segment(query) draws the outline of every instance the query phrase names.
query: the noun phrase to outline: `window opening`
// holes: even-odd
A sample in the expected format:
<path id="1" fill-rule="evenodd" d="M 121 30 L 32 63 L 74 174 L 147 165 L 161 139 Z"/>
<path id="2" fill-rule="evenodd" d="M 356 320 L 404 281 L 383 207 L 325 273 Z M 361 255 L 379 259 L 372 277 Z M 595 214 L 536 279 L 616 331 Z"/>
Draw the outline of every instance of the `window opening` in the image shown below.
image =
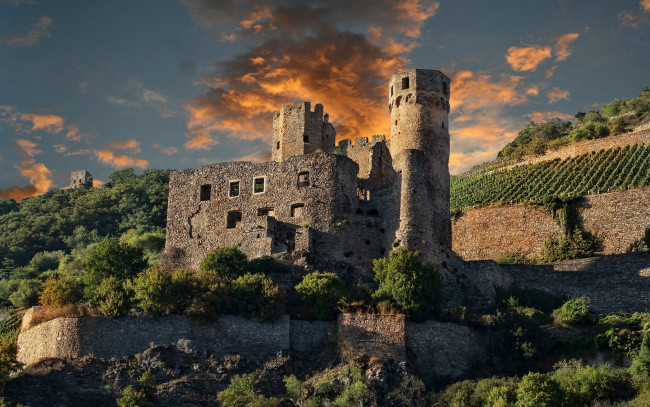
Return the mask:
<path id="1" fill-rule="evenodd" d="M 393 96 L 393 86 L 391 86 L 390 91 L 390 96 Z"/>
<path id="2" fill-rule="evenodd" d="M 409 87 L 409 78 L 407 77 L 403 78 L 402 79 L 402 90 L 410 88 Z"/>
<path id="3" fill-rule="evenodd" d="M 259 208 L 257 212 L 257 215 L 260 216 L 273 216 L 275 215 L 273 207 L 267 207 L 263 208 Z"/>
<path id="4" fill-rule="evenodd" d="M 253 193 L 255 194 L 264 193 L 265 191 L 265 178 L 263 177 L 259 177 L 254 179 L 253 186 Z"/>
<path id="5" fill-rule="evenodd" d="M 309 186 L 310 185 L 309 172 L 307 171 L 303 171 L 298 173 L 298 183 L 297 183 L 299 187 L 305 186 Z"/>
<path id="6" fill-rule="evenodd" d="M 211 198 L 211 185 L 209 184 L 205 184 L 207 185 L 202 185 L 200 188 L 200 201 L 209 201 Z"/>
<path id="7" fill-rule="evenodd" d="M 242 220 L 242 213 L 239 211 L 229 211 L 227 215 L 227 229 L 232 229 L 236 228 L 241 222 Z"/>
<path id="8" fill-rule="evenodd" d="M 357 208 L 356 210 L 356 214 L 363 214 L 363 212 L 361 208 Z"/>
<path id="9" fill-rule="evenodd" d="M 229 196 L 232 197 L 238 197 L 240 193 L 240 182 L 238 181 L 231 181 L 229 185 Z"/>
<path id="10" fill-rule="evenodd" d="M 443 92 L 446 96 L 448 93 L 448 84 L 445 82 L 443 82 Z"/>
<path id="11" fill-rule="evenodd" d="M 276 142 L 276 149 L 280 149 L 280 142 L 278 142 L 280 141 Z"/>
<path id="12" fill-rule="evenodd" d="M 305 205 L 302 203 L 297 203 L 299 204 L 295 204 L 291 205 L 291 217 L 301 217 L 303 214 L 304 209 Z"/>
<path id="13" fill-rule="evenodd" d="M 373 208 L 374 209 L 371 209 L 368 213 L 369 216 L 378 217 L 379 217 L 379 213 L 377 209 Z"/>
<path id="14" fill-rule="evenodd" d="M 445 126 L 444 122 L 441 122 L 442 127 L 444 130 Z"/>
<path id="15" fill-rule="evenodd" d="M 309 137 L 307 135 L 303 135 L 303 142 L 305 143 L 309 143 Z"/>
<path id="16" fill-rule="evenodd" d="M 402 97 L 400 96 L 396 99 L 395 106 L 398 108 L 400 105 Z"/>

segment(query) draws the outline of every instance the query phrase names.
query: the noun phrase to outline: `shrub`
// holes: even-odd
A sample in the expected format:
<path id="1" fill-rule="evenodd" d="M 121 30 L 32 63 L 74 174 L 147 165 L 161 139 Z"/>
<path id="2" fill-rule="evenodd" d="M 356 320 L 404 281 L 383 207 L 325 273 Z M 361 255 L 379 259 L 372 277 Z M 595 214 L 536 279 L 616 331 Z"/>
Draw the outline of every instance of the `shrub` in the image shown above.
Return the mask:
<path id="1" fill-rule="evenodd" d="M 20 365 L 16 359 L 17 347 L 15 338 L 11 338 L 0 338 L 0 389 L 2 389 L 7 381 L 10 373 L 17 369 Z"/>
<path id="2" fill-rule="evenodd" d="M 419 253 L 401 248 L 390 251 L 388 258 L 374 259 L 373 264 L 373 269 L 375 273 L 375 279 L 379 282 L 379 286 L 373 297 L 377 300 L 388 300 L 400 311 L 416 320 L 422 321 L 437 313 L 441 298 L 441 280 L 433 263 L 422 264 L 419 258 Z"/>
<path id="3" fill-rule="evenodd" d="M 247 317 L 260 317 L 266 320 L 277 320 L 284 312 L 285 300 L 284 295 L 279 286 L 270 279 L 261 274 L 252 274 L 248 273 L 232 281 L 229 299 L 230 311 L 235 314 Z"/>
<path id="4" fill-rule="evenodd" d="M 424 384 L 418 377 L 409 374 L 404 376 L 398 387 L 389 393 L 389 399 L 393 402 L 396 407 L 427 407 L 432 405 L 431 397 L 428 393 Z"/>
<path id="5" fill-rule="evenodd" d="M 556 407 L 562 405 L 564 398 L 560 387 L 557 382 L 547 375 L 540 373 L 530 373 L 522 377 L 517 390 L 517 407 Z"/>
<path id="6" fill-rule="evenodd" d="M 207 254 L 199 266 L 202 271 L 212 271 L 216 272 L 218 276 L 231 280 L 235 279 L 245 274 L 248 270 L 249 265 L 245 254 L 235 247 L 220 247 Z"/>
<path id="7" fill-rule="evenodd" d="M 114 275 L 103 280 L 95 290 L 93 296 L 93 303 L 95 304 L 100 315 L 111 317 L 118 317 L 127 315 L 131 304 L 131 298 L 124 286 L 125 284 Z"/>
<path id="8" fill-rule="evenodd" d="M 257 387 L 261 378 L 255 374 L 243 374 L 241 375 L 236 375 L 232 378 L 228 387 L 224 390 L 218 393 L 217 399 L 222 407 L 246 407 L 250 406 L 261 407 L 274 407 L 279 405 L 279 400 L 274 397 L 266 397 L 260 393 Z"/>
<path id="9" fill-rule="evenodd" d="M 585 296 L 571 299 L 566 302 L 559 308 L 553 311 L 553 317 L 555 324 L 565 327 L 568 327 L 589 322 L 590 320 L 589 307 L 590 299 Z"/>
<path id="10" fill-rule="evenodd" d="M 38 304 L 38 294 L 42 284 L 36 280 L 27 279 L 25 280 L 21 280 L 16 289 L 8 298 L 14 307 L 21 308 L 27 308 Z"/>
<path id="11" fill-rule="evenodd" d="M 85 266 L 84 282 L 86 285 L 86 298 L 91 299 L 94 291 L 104 278 L 114 276 L 122 280 L 132 277 L 143 270 L 146 266 L 142 251 L 127 244 L 121 243 L 117 237 L 109 237 L 101 240 L 89 254 Z"/>
<path id="12" fill-rule="evenodd" d="M 345 295 L 345 287 L 343 283 L 337 275 L 333 273 L 326 273 L 314 272 L 305 276 L 301 282 L 295 288 L 298 297 L 303 304 L 307 315 L 323 320 L 332 318 L 336 313 L 336 305 L 342 300 Z"/>
<path id="13" fill-rule="evenodd" d="M 138 379 L 136 384 L 127 386 L 124 390 L 121 397 L 116 400 L 118 407 L 146 407 L 155 395 L 155 383 L 153 377 L 149 372 L 146 372 Z"/>
<path id="14" fill-rule="evenodd" d="M 495 262 L 502 264 L 534 264 L 535 260 L 527 257 L 527 255 L 519 252 L 512 252 L 501 255 L 494 259 Z"/>
<path id="15" fill-rule="evenodd" d="M 83 287 L 81 282 L 73 276 L 54 277 L 54 276 L 47 279 L 43 284 L 39 297 L 40 304 L 43 306 L 49 306 L 60 307 L 69 304 L 74 304 L 80 302 L 83 296 Z"/>
<path id="16" fill-rule="evenodd" d="M 203 271 L 195 276 L 196 283 L 196 294 L 193 299 L 191 306 L 186 311 L 188 315 L 198 320 L 213 321 L 217 319 L 218 314 L 224 311 L 229 297 L 229 287 L 228 283 L 225 279 L 220 277 L 213 271 Z"/>
<path id="17" fill-rule="evenodd" d="M 134 293 L 134 298 L 138 303 L 138 307 L 145 312 L 155 316 L 159 316 L 170 312 L 172 308 L 172 295 L 171 291 L 172 279 L 172 274 L 157 266 L 154 266 L 141 273 L 134 279 L 131 287 Z"/>
<path id="18" fill-rule="evenodd" d="M 615 398 L 618 392 L 622 392 L 623 388 L 621 381 L 617 375 L 613 372 L 608 364 L 603 364 L 597 367 L 589 366 L 583 366 L 580 361 L 572 360 L 573 361 L 563 362 L 557 365 L 553 377 L 567 396 L 567 401 L 572 405 L 588 405 L 597 400 L 607 400 Z"/>

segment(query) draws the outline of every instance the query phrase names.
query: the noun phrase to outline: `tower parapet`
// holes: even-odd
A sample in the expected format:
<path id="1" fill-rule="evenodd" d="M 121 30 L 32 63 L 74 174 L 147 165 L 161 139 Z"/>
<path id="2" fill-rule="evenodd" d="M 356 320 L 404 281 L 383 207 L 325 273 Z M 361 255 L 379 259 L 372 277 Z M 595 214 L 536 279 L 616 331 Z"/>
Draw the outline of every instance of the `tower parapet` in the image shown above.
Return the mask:
<path id="1" fill-rule="evenodd" d="M 78 171 L 74 171 L 70 173 L 71 182 L 68 188 L 80 188 L 82 187 L 89 188 L 93 186 L 93 178 L 91 174 L 85 170 Z"/>
<path id="2" fill-rule="evenodd" d="M 329 116 L 323 112 L 323 104 L 316 104 L 313 113 L 309 102 L 304 102 L 298 106 L 285 105 L 278 111 L 274 112 L 273 117 L 272 160 L 278 162 L 284 161 L 291 156 L 309 154 L 321 150 L 330 152 L 334 149 L 336 134 L 334 127 L 329 121 Z"/>

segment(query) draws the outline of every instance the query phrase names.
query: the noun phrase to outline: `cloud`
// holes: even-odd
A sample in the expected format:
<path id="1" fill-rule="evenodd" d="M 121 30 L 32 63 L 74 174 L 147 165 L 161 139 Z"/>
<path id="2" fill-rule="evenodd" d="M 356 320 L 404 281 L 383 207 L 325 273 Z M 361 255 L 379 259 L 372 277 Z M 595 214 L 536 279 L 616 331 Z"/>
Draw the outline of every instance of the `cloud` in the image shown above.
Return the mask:
<path id="1" fill-rule="evenodd" d="M 388 79 L 407 64 L 404 54 L 414 48 L 424 22 L 434 14 L 439 6 L 437 1 L 407 0 L 356 1 L 334 0 L 326 3 L 316 0 L 300 2 L 280 2 L 268 0 L 225 0 L 221 1 L 185 0 L 195 20 L 208 29 L 214 29 L 222 39 L 235 35 L 248 49 L 245 53 L 216 64 L 214 73 L 203 78 L 201 85 L 207 88 L 204 93 L 186 105 L 189 115 L 186 148 L 208 150 L 217 145 L 222 137 L 269 140 L 272 130 L 271 113 L 286 104 L 296 104 L 306 100 L 323 105 L 337 129 L 338 139 L 389 133 L 389 120 L 385 99 L 385 88 Z"/>
<path id="2" fill-rule="evenodd" d="M 143 169 L 148 168 L 148 161 L 143 159 L 134 158 L 126 155 L 116 154 L 115 152 L 108 149 L 102 149 L 100 150 L 95 150 L 94 153 L 99 162 L 114 168 L 119 169 L 129 167 L 137 167 Z"/>
<path id="3" fill-rule="evenodd" d="M 547 92 L 547 96 L 549 99 L 549 104 L 557 102 L 561 100 L 568 100 L 571 93 L 567 90 L 562 90 L 559 88 L 555 87 L 553 88 Z"/>
<path id="4" fill-rule="evenodd" d="M 82 149 L 74 151 L 69 151 L 65 153 L 65 156 L 69 156 L 86 155 L 92 153 L 92 150 L 88 149 Z"/>
<path id="5" fill-rule="evenodd" d="M 50 114 L 45 114 L 23 113 L 18 111 L 12 106 L 5 106 L 0 106 L 0 122 L 9 126 L 17 133 L 27 134 L 39 130 L 54 134 L 63 132 L 65 119 L 61 116 Z"/>
<path id="6" fill-rule="evenodd" d="M 267 150 L 263 151 L 260 151 L 240 157 L 235 159 L 234 161 L 241 161 L 262 162 L 267 162 L 271 160 L 271 152 Z"/>
<path id="7" fill-rule="evenodd" d="M 650 13 L 650 0 L 641 0 L 640 2 L 640 6 L 643 11 L 646 12 Z"/>
<path id="8" fill-rule="evenodd" d="M 21 151 L 21 153 L 29 157 L 33 157 L 38 154 L 42 153 L 42 150 L 35 149 L 37 145 L 33 141 L 22 139 L 14 139 L 14 141 L 17 145 Z"/>
<path id="9" fill-rule="evenodd" d="M 61 154 L 65 153 L 68 149 L 68 148 L 66 145 L 62 144 L 57 144 L 53 145 L 54 148 L 57 153 Z"/>
<path id="10" fill-rule="evenodd" d="M 10 198 L 19 201 L 25 198 L 36 196 L 44 193 L 51 188 L 55 186 L 51 178 L 51 172 L 43 163 L 37 163 L 32 159 L 28 159 L 15 166 L 24 177 L 28 178 L 30 185 L 24 186 L 16 186 L 6 189 L 0 188 L 0 198 Z"/>
<path id="11" fill-rule="evenodd" d="M 152 108 L 163 117 L 171 117 L 177 113 L 169 97 L 158 91 L 145 88 L 143 84 L 136 80 L 129 80 L 119 91 L 121 96 L 109 95 L 106 100 L 112 104 L 127 109 L 136 109 L 146 107 Z"/>
<path id="12" fill-rule="evenodd" d="M 102 186 L 104 183 L 105 182 L 95 179 L 93 179 L 93 184 L 92 182 L 93 187 L 97 188 Z"/>
<path id="13" fill-rule="evenodd" d="M 568 33 L 560 36 L 554 48 L 555 56 L 556 56 L 555 61 L 563 61 L 567 59 L 571 54 L 569 49 L 569 45 L 581 35 L 577 33 Z"/>
<path id="14" fill-rule="evenodd" d="M 551 47 L 547 46 L 540 46 L 518 47 L 512 47 L 508 48 L 508 52 L 506 55 L 506 60 L 513 70 L 518 71 L 535 71 L 540 64 L 546 59 L 551 57 Z"/>
<path id="15" fill-rule="evenodd" d="M 640 0 L 639 5 L 640 11 L 637 12 L 633 12 L 626 10 L 621 11 L 618 15 L 618 18 L 621 23 L 628 28 L 633 29 L 639 29 L 646 25 L 650 25 L 650 0 Z"/>
<path id="16" fill-rule="evenodd" d="M 171 156 L 172 155 L 178 153 L 178 148 L 174 147 L 167 147 L 163 148 L 160 144 L 154 142 L 153 147 L 156 149 L 167 155 Z"/>
<path id="17" fill-rule="evenodd" d="M 78 125 L 74 124 L 69 124 L 67 128 L 67 132 L 65 136 L 65 138 L 71 141 L 81 141 L 86 135 L 81 133 L 79 128 Z"/>
<path id="18" fill-rule="evenodd" d="M 109 143 L 106 148 L 114 150 L 130 150 L 131 153 L 137 153 L 141 152 L 140 144 L 141 143 L 134 139 L 128 139 L 130 140 L 118 141 L 114 141 Z"/>
<path id="19" fill-rule="evenodd" d="M 481 122 L 462 127 L 455 127 L 451 132 L 451 150 L 449 166 L 450 172 L 454 174 L 460 173 L 468 170 L 472 167 L 483 162 L 494 159 L 496 155 L 506 144 L 517 136 L 518 132 L 515 125 L 504 118 L 496 117 L 482 118 Z"/>
<path id="20" fill-rule="evenodd" d="M 532 121 L 538 123 L 546 121 L 551 119 L 558 118 L 562 120 L 569 120 L 575 117 L 572 115 L 557 111 L 535 111 L 526 115 Z"/>
<path id="21" fill-rule="evenodd" d="M 43 16 L 26 32 L 9 36 L 0 36 L 0 45 L 12 47 L 20 46 L 29 47 L 37 45 L 42 37 L 50 37 L 51 35 L 49 29 L 53 21 L 51 17 Z"/>
<path id="22" fill-rule="evenodd" d="M 501 105 L 508 105 L 512 106 L 521 104 L 527 102 L 527 94 L 534 93 L 534 88 L 525 89 L 523 82 L 523 77 L 514 75 L 502 75 L 499 79 L 495 80 L 489 75 L 471 72 L 472 71 L 460 71 L 452 74 L 452 84 L 450 105 L 452 110 L 456 113 L 463 113 L 474 112 L 488 108 L 497 108 Z"/>

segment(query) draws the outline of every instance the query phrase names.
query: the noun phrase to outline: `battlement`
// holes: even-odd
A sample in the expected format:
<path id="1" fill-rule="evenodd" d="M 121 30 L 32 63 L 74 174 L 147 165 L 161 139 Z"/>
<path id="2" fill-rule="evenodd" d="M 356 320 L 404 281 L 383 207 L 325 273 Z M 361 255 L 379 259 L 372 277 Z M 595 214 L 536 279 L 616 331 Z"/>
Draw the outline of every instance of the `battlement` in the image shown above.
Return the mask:
<path id="1" fill-rule="evenodd" d="M 285 105 L 273 114 L 272 160 L 278 162 L 283 161 L 292 156 L 309 154 L 321 150 L 328 152 L 333 151 L 336 135 L 334 127 L 329 122 L 329 115 L 324 114 L 323 104 L 316 104 L 312 112 L 310 102 L 304 102 L 297 106 Z"/>

